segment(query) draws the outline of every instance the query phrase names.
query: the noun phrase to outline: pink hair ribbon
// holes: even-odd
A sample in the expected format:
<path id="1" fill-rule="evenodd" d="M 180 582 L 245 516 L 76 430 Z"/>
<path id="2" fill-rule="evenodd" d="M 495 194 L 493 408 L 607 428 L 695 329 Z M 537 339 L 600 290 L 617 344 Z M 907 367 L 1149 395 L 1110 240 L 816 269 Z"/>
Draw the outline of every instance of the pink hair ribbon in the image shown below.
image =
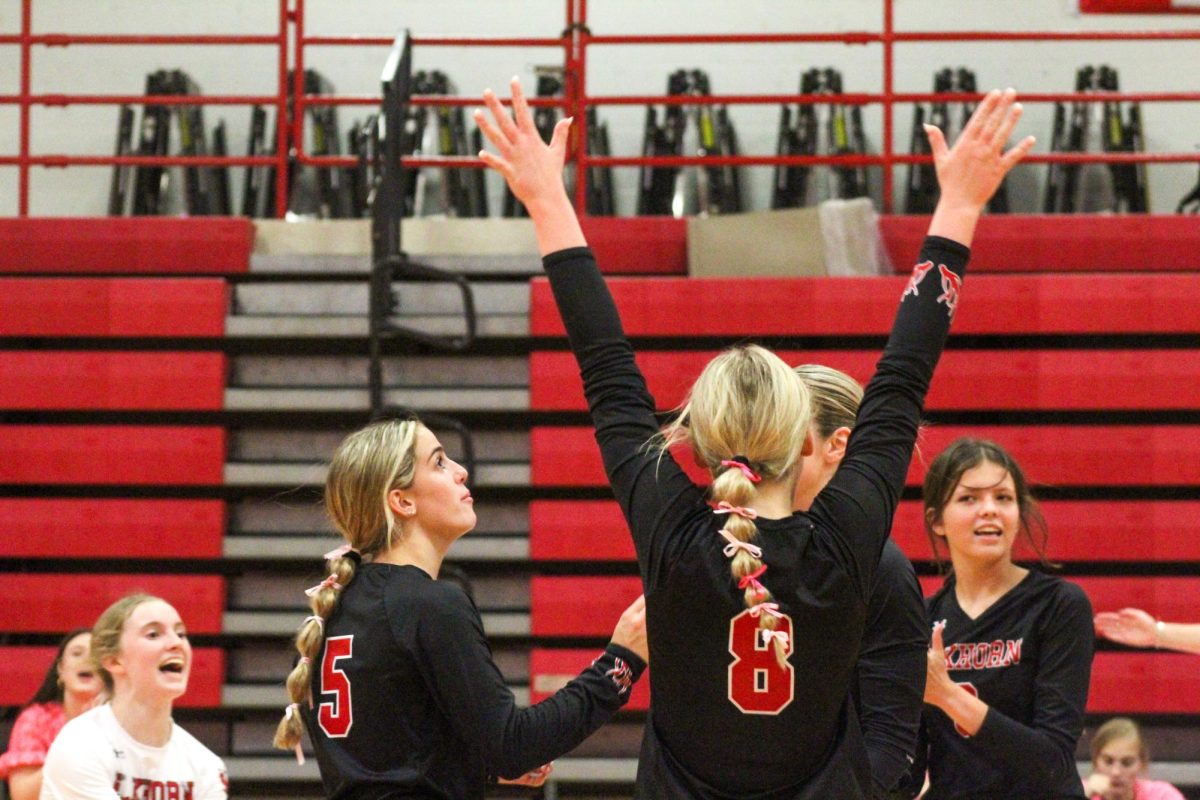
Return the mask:
<path id="1" fill-rule="evenodd" d="M 320 616 L 314 615 L 310 615 L 304 619 L 302 625 L 306 624 L 310 621 L 315 621 L 323 631 L 324 621 Z"/>
<path id="2" fill-rule="evenodd" d="M 328 561 L 331 560 L 344 557 L 351 552 L 358 554 L 357 550 L 347 543 L 335 548 L 324 554 L 323 558 Z"/>
<path id="3" fill-rule="evenodd" d="M 779 611 L 779 607 L 777 603 L 769 602 L 763 602 L 750 607 L 749 612 L 751 617 L 757 618 L 764 612 L 773 617 L 778 618 L 782 618 L 783 614 Z"/>
<path id="4" fill-rule="evenodd" d="M 759 629 L 762 638 L 764 646 L 770 646 L 771 640 L 774 639 L 778 640 L 785 650 L 789 645 L 789 636 L 787 632 L 768 629 Z"/>
<path id="5" fill-rule="evenodd" d="M 725 529 L 720 529 L 719 534 L 728 542 L 723 549 L 725 557 L 733 558 L 739 550 L 743 550 L 751 556 L 755 558 L 762 558 L 762 552 L 761 548 L 753 544 L 739 540 Z"/>
<path id="6" fill-rule="evenodd" d="M 720 501 L 717 508 L 713 510 L 715 514 L 734 514 L 750 520 L 757 519 L 758 515 L 757 511 L 753 508 L 736 506 L 726 501 Z"/>
<path id="7" fill-rule="evenodd" d="M 290 719 L 294 716 L 298 716 L 299 712 L 299 707 L 298 703 L 291 703 L 286 707 L 285 714 L 285 719 Z M 305 759 L 301 745 L 299 741 L 294 745 L 294 750 L 298 765 L 305 765 Z"/>
<path id="8" fill-rule="evenodd" d="M 331 574 L 320 583 L 305 590 L 305 594 L 310 597 L 313 597 L 323 589 L 328 588 L 333 588 L 339 590 L 344 587 L 336 581 L 336 574 Z"/>
<path id="9" fill-rule="evenodd" d="M 736 458 L 721 461 L 719 465 L 731 468 L 735 468 L 741 470 L 750 481 L 756 484 L 761 482 L 761 477 L 751 469 L 749 465 Z"/>
<path id="10" fill-rule="evenodd" d="M 752 588 L 756 595 L 768 594 L 766 588 L 759 582 L 758 578 L 762 576 L 767 569 L 767 565 L 763 564 L 755 571 L 741 578 L 737 584 L 740 589 Z"/>

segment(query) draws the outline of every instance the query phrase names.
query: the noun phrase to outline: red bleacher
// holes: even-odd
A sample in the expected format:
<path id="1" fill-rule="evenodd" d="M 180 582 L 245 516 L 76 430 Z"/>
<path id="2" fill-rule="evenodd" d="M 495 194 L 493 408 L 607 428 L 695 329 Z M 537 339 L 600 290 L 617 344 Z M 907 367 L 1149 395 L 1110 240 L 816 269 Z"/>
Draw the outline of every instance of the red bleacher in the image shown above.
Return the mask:
<path id="1" fill-rule="evenodd" d="M 43 337 L 218 337 L 223 335 L 228 306 L 228 289 L 223 279 L 195 278 L 0 278 L 0 336 Z"/>
<path id="2" fill-rule="evenodd" d="M 64 633 L 72 628 L 92 625 L 96 619 L 112 602 L 133 591 L 141 591 L 161 597 L 176 608 L 189 631 L 198 634 L 221 633 L 225 598 L 225 581 L 220 576 L 208 575 L 118 574 L 106 573 L 15 573 L 7 575 L 0 584 L 0 630 L 19 633 Z"/>
<path id="3" fill-rule="evenodd" d="M 39 687 L 56 653 L 55 646 L 2 646 L 0 650 L 0 706 L 22 706 L 28 702 Z M 193 659 L 186 694 L 176 701 L 177 706 L 211 708 L 220 706 L 225 672 L 225 654 L 222 649 L 213 647 L 193 648 Z"/>
<path id="4" fill-rule="evenodd" d="M 217 500 L 174 499 L 37 498 L 2 498 L 0 502 L 0 549 L 7 557 L 60 559 L 115 558 L 170 559 L 181 558 L 209 559 L 221 557 L 225 514 L 224 502 Z"/>
<path id="5" fill-rule="evenodd" d="M 917 487 L 924 477 L 926 462 L 938 453 L 953 439 L 967 435 L 997 440 L 1014 455 L 1031 481 L 1062 486 L 1179 486 L 1200 484 L 1200 425 L 1056 425 L 984 426 L 932 425 L 923 429 L 919 442 L 920 451 L 913 460 L 906 482 Z M 531 429 L 531 480 L 534 486 L 598 487 L 608 485 L 591 427 L 544 426 Z M 677 459 L 695 482 L 708 483 L 705 474 L 686 454 L 677 454 Z"/>
<path id="6" fill-rule="evenodd" d="M 254 225 L 250 219 L 237 217 L 216 217 L 56 218 L 0 218 L 0 240 L 6 243 L 0 258 L 0 272 L 53 273 L 143 273 L 150 274 L 181 273 L 190 274 L 237 273 L 247 271 L 254 237 Z"/>
<path id="7" fill-rule="evenodd" d="M 89 410 L 219 410 L 223 407 L 226 378 L 226 357 L 219 352 L 92 352 L 37 350 L 0 352 L 0 407 L 16 410 L 82 409 Z"/>
<path id="8" fill-rule="evenodd" d="M 712 278 L 617 278 L 609 281 L 627 335 L 634 337 L 721 337 L 883 335 L 889 331 L 906 279 L 899 277 L 865 278 Z M 1191 274 L 987 275 L 968 278 L 953 326 L 953 334 L 1103 334 L 1200 333 L 1200 274 Z M 531 283 L 531 335 L 545 337 L 565 335 L 548 283 L 541 278 Z"/>
<path id="9" fill-rule="evenodd" d="M 0 463 L 0 484 L 193 485 L 218 485 L 222 482 L 225 459 L 225 428 L 209 426 L 26 425 L 0 426 L 0 451 L 7 455 Z"/>
<path id="10" fill-rule="evenodd" d="M 1200 361 L 1187 350 L 952 350 L 943 354 L 925 404 L 928 410 L 1167 410 L 1200 408 Z M 553 411 L 587 411 L 575 356 L 563 351 L 538 351 L 530 354 L 531 409 Z M 677 407 L 700 372 L 717 351 L 680 351 L 642 351 L 636 357 L 660 410 Z M 863 383 L 870 379 L 880 354 L 875 351 L 808 351 L 780 350 L 777 354 L 789 364 L 818 363 L 844 371 Z M 997 381 L 998 365 L 1002 365 L 1003 378 Z"/>
<path id="11" fill-rule="evenodd" d="M 1048 558 L 1063 562 L 1175 562 L 1200 561 L 1200 501 L 1116 500 L 1052 500 L 1041 504 L 1050 531 Z M 633 543 L 620 510 L 615 501 L 539 500 L 530 503 L 530 553 L 534 561 L 633 561 L 635 557 Z M 910 500 L 901 502 L 891 530 L 895 540 L 912 560 L 921 561 L 933 559 L 923 524 L 922 503 Z M 1033 552 L 1019 538 L 1016 553 L 1019 558 L 1034 558 Z"/>

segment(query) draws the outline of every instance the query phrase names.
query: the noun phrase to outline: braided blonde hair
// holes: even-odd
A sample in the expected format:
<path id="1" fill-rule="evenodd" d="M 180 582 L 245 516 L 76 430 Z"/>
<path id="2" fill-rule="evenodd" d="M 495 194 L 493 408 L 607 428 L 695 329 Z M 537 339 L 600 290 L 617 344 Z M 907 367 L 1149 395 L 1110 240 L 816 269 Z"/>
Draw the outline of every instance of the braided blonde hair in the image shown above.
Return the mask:
<path id="1" fill-rule="evenodd" d="M 311 703 L 312 664 L 318 658 L 323 644 L 325 622 L 336 608 L 341 592 L 353 579 L 361 557 L 387 552 L 400 534 L 398 522 L 387 501 L 387 494 L 394 489 L 410 487 L 416 471 L 416 441 L 421 422 L 413 418 L 374 423 L 348 436 L 340 445 L 332 458 L 326 478 L 324 495 L 326 510 L 333 524 L 352 549 L 334 551 L 326 562 L 328 578 L 312 590 L 309 601 L 313 614 L 304 620 L 294 641 L 301 658 L 287 678 L 286 685 L 292 705 L 279 724 L 274 739 L 275 747 L 293 750 L 301 740 L 302 726 L 299 716 L 290 710 L 302 702 Z"/>
<path id="2" fill-rule="evenodd" d="M 743 345 L 727 350 L 711 360 L 694 383 L 685 402 L 663 432 L 658 446 L 664 452 L 677 443 L 688 443 L 696 460 L 714 475 L 709 497 L 715 502 L 741 509 L 751 509 L 758 495 L 757 484 L 742 467 L 727 465 L 736 457 L 744 459 L 747 469 L 763 480 L 776 480 L 792 473 L 798 462 L 811 420 L 809 391 L 793 370 L 774 353 L 758 345 Z M 755 577 L 763 567 L 762 559 L 745 547 L 735 549 L 731 563 L 732 575 L 742 589 L 746 606 L 752 608 L 772 600 L 771 594 Z M 757 536 L 757 525 L 749 515 L 729 513 L 722 530 L 738 542 L 751 543 Z M 758 613 L 759 629 L 775 630 L 776 620 L 770 613 Z M 788 649 L 777 637 L 774 642 L 776 656 L 782 666 Z"/>

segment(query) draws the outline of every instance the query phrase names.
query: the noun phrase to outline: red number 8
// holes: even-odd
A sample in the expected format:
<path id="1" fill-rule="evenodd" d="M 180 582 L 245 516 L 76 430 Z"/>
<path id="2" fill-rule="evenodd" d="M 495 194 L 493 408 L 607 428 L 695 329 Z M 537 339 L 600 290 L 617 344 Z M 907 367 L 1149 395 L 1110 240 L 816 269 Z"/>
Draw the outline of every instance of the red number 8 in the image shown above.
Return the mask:
<path id="1" fill-rule="evenodd" d="M 321 702 L 318 711 L 318 723 L 326 735 L 331 738 L 341 738 L 347 735 L 352 725 L 351 687 L 350 682 L 344 671 L 337 666 L 337 661 L 352 657 L 353 635 L 331 637 L 326 640 L 324 657 L 322 664 L 322 694 L 335 694 L 334 702 Z"/>
<path id="2" fill-rule="evenodd" d="M 778 714 L 794 700 L 794 668 L 789 664 L 781 667 L 776 657 L 773 643 L 764 644 L 758 619 L 751 617 L 748 609 L 732 619 L 730 625 L 729 652 L 735 657 L 728 669 L 728 695 L 731 702 L 741 711 L 748 714 Z M 792 620 L 786 615 L 776 619 L 776 630 L 788 634 L 787 655 L 792 654 Z"/>

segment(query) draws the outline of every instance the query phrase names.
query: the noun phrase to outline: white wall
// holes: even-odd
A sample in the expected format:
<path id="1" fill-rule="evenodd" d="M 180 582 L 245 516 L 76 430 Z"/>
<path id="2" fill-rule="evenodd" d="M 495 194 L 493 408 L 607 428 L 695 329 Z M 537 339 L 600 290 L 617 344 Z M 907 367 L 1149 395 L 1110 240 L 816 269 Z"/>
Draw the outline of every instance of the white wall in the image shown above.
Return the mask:
<path id="1" fill-rule="evenodd" d="M 1096 43 L 897 44 L 896 91 L 929 91 L 932 73 L 943 66 L 971 66 L 983 87 L 1011 85 L 1026 91 L 1070 91 L 1078 65 L 1105 62 L 1118 68 L 1124 90 L 1183 91 L 1200 89 L 1200 42 Z M 843 71 L 847 91 L 880 91 L 882 47 L 833 45 L 595 46 L 589 49 L 588 92 L 595 94 L 662 93 L 668 73 L 680 67 L 705 67 L 717 93 L 784 93 L 796 91 L 800 72 L 811 66 L 834 66 Z M 277 52 L 271 47 L 71 47 L 34 49 L 33 92 L 141 93 L 146 71 L 177 67 L 187 70 L 208 94 L 267 94 L 276 91 Z M 594 34 L 879 30 L 882 22 L 882 0 L 591 0 L 589 25 Z M 564 23 L 564 0 L 308 0 L 307 33 L 389 35 L 407 26 L 417 35 L 557 36 Z M 117 33 L 274 33 L 279 5 L 273 0 L 34 0 L 34 32 Z M 1073 30 L 1200 28 L 1200 16 L 1078 16 L 1070 0 L 896 0 L 897 30 Z M 415 53 L 416 68 L 445 70 L 464 95 L 505 86 L 515 72 L 531 86 L 534 66 L 561 63 L 560 49 L 423 48 Z M 116 111 L 113 107 L 34 108 L 32 147 L 35 153 L 107 154 L 113 150 Z M 89 215 L 105 213 L 110 168 L 33 169 L 31 213 L 38 215 Z M 386 48 L 308 48 L 307 65 L 325 72 L 342 94 L 375 94 Z M 1147 146 L 1150 151 L 1192 151 L 1200 147 L 1200 103 L 1149 103 L 1143 109 Z M 743 153 L 773 153 L 779 112 L 775 106 L 739 106 L 732 109 Z M 1150 165 L 1152 210 L 1168 212 L 1196 181 L 1196 165 Z M 611 106 L 600 111 L 610 128 L 614 153 L 634 155 L 640 152 L 644 109 Z M 208 125 L 226 119 L 234 154 L 245 153 L 249 113 L 245 107 L 211 107 L 206 110 Z M 1013 180 L 1015 209 L 1037 209 L 1045 167 L 1027 164 Z M 1032 103 L 1021 129 L 1039 136 L 1039 151 L 1049 146 L 1052 107 Z M 19 60 L 17 47 L 0 46 L 0 95 L 17 93 Z M 0 105 L 0 154 L 18 150 L 17 109 Z M 0 215 L 16 214 L 16 169 L 0 167 Z M 770 168 L 756 168 L 747 173 L 752 206 L 768 205 Z M 617 170 L 619 212 L 633 212 L 636 168 Z M 0 0 L 0 34 L 19 31 L 20 0 Z M 908 147 L 910 109 L 897 109 L 894 147 L 902 153 Z M 878 106 L 865 109 L 868 139 L 877 150 L 883 117 Z M 367 109 L 344 108 L 340 113 L 342 128 Z M 236 206 L 242 170 L 233 170 Z M 896 170 L 896 188 L 903 186 L 905 168 Z"/>

